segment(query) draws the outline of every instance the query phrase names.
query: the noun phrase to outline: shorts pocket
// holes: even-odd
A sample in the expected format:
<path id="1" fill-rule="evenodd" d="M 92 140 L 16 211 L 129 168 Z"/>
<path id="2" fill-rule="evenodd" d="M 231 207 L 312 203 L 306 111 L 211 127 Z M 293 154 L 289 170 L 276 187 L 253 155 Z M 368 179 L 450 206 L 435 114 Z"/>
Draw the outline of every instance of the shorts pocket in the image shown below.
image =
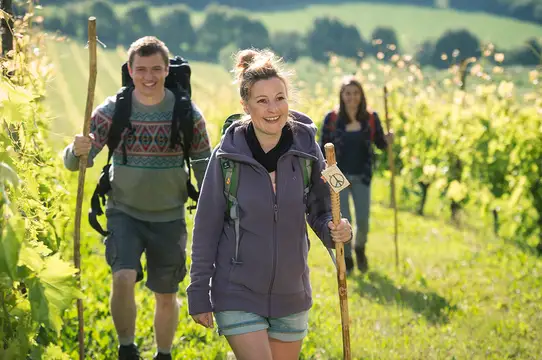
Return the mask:
<path id="1" fill-rule="evenodd" d="M 114 265 L 118 257 L 118 249 L 117 240 L 115 234 L 115 228 L 118 228 L 118 226 L 122 226 L 121 221 L 123 213 L 113 208 L 107 208 L 105 211 L 107 222 L 107 230 L 109 234 L 104 238 L 103 242 L 105 246 L 105 256 L 107 264 L 111 267 Z"/>
<path id="2" fill-rule="evenodd" d="M 111 233 L 104 239 L 105 249 L 105 256 L 107 264 L 111 267 L 114 265 L 118 257 L 117 245 L 116 244 L 114 238 L 113 233 Z"/>
<path id="3" fill-rule="evenodd" d="M 185 251 L 181 251 L 181 260 L 179 264 L 175 270 L 173 278 L 174 284 L 171 284 L 175 286 L 177 285 L 184 280 L 185 277 L 187 273 L 186 260 Z"/>

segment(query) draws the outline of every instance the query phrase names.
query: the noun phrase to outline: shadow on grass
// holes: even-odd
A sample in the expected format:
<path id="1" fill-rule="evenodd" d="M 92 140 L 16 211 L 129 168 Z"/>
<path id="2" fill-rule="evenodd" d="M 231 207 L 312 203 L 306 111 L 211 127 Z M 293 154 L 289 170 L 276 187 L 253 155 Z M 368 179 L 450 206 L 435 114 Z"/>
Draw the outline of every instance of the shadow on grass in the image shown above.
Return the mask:
<path id="1" fill-rule="evenodd" d="M 462 209 L 459 213 L 459 220 L 453 220 L 447 212 L 440 215 L 428 212 L 421 214 L 412 206 L 407 204 L 408 205 L 398 205 L 397 209 L 401 212 L 407 213 L 418 219 L 428 220 L 444 224 L 457 231 L 468 231 L 477 236 L 484 236 L 489 232 L 493 233 L 488 226 L 480 225 L 481 218 L 472 218 L 472 214 Z M 375 200 L 374 203 L 385 209 L 392 210 L 388 202 Z"/>
<path id="2" fill-rule="evenodd" d="M 367 276 L 360 277 L 353 279 L 357 285 L 355 290 L 363 297 L 374 299 L 383 304 L 389 305 L 394 304 L 401 307 L 408 308 L 424 317 L 433 324 L 444 324 L 449 322 L 448 314 L 457 310 L 456 305 L 452 306 L 445 298 L 432 291 L 425 292 L 419 291 L 413 291 L 403 287 L 398 287 L 387 276 L 374 272 L 369 272 Z"/>

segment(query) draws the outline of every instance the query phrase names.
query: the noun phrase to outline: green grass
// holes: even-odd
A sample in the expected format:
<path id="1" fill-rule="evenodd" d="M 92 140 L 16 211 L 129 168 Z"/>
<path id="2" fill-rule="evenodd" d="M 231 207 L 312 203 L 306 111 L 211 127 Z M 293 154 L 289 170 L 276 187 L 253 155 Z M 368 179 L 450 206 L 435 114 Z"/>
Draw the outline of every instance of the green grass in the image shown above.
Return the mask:
<path id="1" fill-rule="evenodd" d="M 328 16 L 336 17 L 346 24 L 356 25 L 363 37 L 367 39 L 375 28 L 381 26 L 388 26 L 394 28 L 404 49 L 411 52 L 420 44 L 427 40 L 435 40 L 447 30 L 464 28 L 472 32 L 483 42 L 491 42 L 495 44 L 501 49 L 511 49 L 517 47 L 531 37 L 542 37 L 542 26 L 509 18 L 482 13 L 469 13 L 446 9 L 436 9 L 406 5 L 379 4 L 375 3 L 348 3 L 328 5 L 323 4 L 302 6 L 286 10 L 269 11 L 261 12 L 253 11 L 245 13 L 256 18 L 261 19 L 270 32 L 285 31 L 296 31 L 305 33 L 311 26 L 315 17 Z M 152 7 L 151 16 L 155 20 L 178 5 Z M 195 26 L 201 23 L 204 17 L 203 12 L 192 11 L 192 21 Z M 123 14 L 129 5 L 117 5 L 116 10 L 119 14 Z M 73 5 L 80 10 L 84 3 Z M 46 7 L 46 11 L 52 11 Z"/>

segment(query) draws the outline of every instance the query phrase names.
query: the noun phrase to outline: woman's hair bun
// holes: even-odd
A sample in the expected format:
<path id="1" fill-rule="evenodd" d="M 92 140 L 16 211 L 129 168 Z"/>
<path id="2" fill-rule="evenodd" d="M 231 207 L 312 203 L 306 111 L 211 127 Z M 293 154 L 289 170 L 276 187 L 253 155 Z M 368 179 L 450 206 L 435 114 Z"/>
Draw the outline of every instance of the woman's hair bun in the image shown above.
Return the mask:
<path id="1" fill-rule="evenodd" d="M 286 72 L 282 69 L 282 59 L 277 57 L 271 50 L 266 49 L 262 50 L 251 48 L 238 51 L 233 57 L 236 61 L 232 72 L 235 73 L 235 82 L 239 84 L 240 95 L 243 100 L 248 100 L 249 96 L 249 91 L 253 84 L 258 81 L 277 77 L 281 79 L 289 92 L 290 88 L 288 80 L 290 74 Z"/>
<path id="2" fill-rule="evenodd" d="M 236 68 L 239 72 L 242 72 L 246 70 L 254 61 L 254 60 L 258 54 L 259 53 L 254 50 L 250 49 L 246 49 L 239 52 L 237 57 L 237 61 Z"/>

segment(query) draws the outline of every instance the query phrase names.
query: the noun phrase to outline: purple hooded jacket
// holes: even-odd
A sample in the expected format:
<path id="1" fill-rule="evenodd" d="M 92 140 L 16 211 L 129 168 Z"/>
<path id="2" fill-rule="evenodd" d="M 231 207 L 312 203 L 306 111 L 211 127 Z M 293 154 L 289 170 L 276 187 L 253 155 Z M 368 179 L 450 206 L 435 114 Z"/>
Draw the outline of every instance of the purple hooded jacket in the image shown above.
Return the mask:
<path id="1" fill-rule="evenodd" d="M 254 159 L 245 139 L 245 131 L 238 122 L 231 125 L 213 152 L 203 181 L 194 222 L 190 277 L 191 282 L 187 289 L 189 311 L 191 315 L 208 312 L 216 312 L 232 310 L 251 312 L 267 317 L 281 317 L 307 310 L 312 306 L 312 292 L 309 280 L 308 256 L 309 244 L 306 225 L 308 223 L 327 248 L 334 248 L 327 223 L 332 219 L 329 189 L 320 177 L 325 165 L 323 155 L 315 139 L 316 127 L 301 114 L 301 121 L 293 120 L 294 141 L 292 146 L 278 161 L 276 176 L 276 195 L 273 190 L 271 179 L 265 168 Z M 235 230 L 233 222 L 225 217 L 227 206 L 224 190 L 224 181 L 220 160 L 221 156 L 240 163 L 237 198 L 239 202 L 240 238 L 238 264 L 232 261 L 235 255 Z M 297 157 L 305 157 L 313 160 L 310 191 L 305 204 L 301 163 Z"/>

